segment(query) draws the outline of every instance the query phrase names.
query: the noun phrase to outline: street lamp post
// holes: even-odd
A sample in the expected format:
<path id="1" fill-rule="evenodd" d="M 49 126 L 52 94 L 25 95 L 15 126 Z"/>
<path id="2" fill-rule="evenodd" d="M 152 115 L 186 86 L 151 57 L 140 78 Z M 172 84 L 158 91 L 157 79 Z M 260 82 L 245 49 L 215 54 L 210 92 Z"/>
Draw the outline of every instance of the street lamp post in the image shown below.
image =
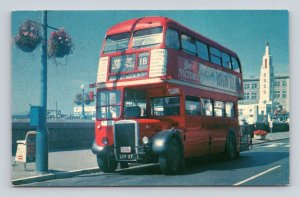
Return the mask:
<path id="1" fill-rule="evenodd" d="M 84 103 L 84 87 L 85 89 L 84 85 L 81 85 L 82 93 L 82 100 L 81 105 L 82 103 L 82 108 L 81 119 L 85 119 Z"/>
<path id="2" fill-rule="evenodd" d="M 40 119 L 37 127 L 36 144 L 36 170 L 39 172 L 44 172 L 48 171 L 48 134 L 46 122 L 47 104 L 47 11 L 43 11 L 42 14 L 42 23 L 43 39 L 42 46 L 41 67 L 41 72 L 40 99 L 42 110 L 42 112 L 39 118 Z"/>

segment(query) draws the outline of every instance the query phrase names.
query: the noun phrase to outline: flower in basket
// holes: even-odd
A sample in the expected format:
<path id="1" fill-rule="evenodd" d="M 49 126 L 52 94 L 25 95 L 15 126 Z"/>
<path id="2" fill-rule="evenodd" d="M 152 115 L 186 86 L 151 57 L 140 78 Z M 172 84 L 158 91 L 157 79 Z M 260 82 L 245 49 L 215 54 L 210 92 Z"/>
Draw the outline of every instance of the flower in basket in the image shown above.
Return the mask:
<path id="1" fill-rule="evenodd" d="M 71 54 L 73 51 L 73 45 L 72 40 L 68 33 L 62 28 L 59 29 L 59 30 L 52 32 L 48 41 L 48 57 L 51 58 L 62 58 L 67 55 Z"/>
<path id="2" fill-rule="evenodd" d="M 18 48 L 25 52 L 31 52 L 40 44 L 42 40 L 41 29 L 39 24 L 29 20 L 27 20 L 21 25 L 17 34 L 14 38 L 14 42 Z"/>
<path id="3" fill-rule="evenodd" d="M 89 105 L 91 102 L 89 95 L 90 94 L 85 94 L 84 97 L 84 101 L 86 105 Z"/>
<path id="4" fill-rule="evenodd" d="M 254 130 L 254 135 L 261 136 L 266 136 L 267 134 L 267 132 L 263 130 L 256 130 L 255 132 Z"/>
<path id="5" fill-rule="evenodd" d="M 80 105 L 82 101 L 82 94 L 77 94 L 76 93 L 75 98 L 73 102 L 78 105 Z"/>

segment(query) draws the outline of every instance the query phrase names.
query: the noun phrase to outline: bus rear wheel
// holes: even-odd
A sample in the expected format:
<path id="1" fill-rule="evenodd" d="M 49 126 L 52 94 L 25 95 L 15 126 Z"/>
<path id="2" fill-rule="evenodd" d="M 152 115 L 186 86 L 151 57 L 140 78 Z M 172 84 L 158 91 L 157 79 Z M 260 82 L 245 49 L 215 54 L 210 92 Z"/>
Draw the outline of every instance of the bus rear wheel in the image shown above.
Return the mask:
<path id="1" fill-rule="evenodd" d="M 183 153 L 178 142 L 174 137 L 170 142 L 167 149 L 166 153 L 163 154 L 159 156 L 159 163 L 162 173 L 167 175 L 176 174 L 179 170 L 184 162 L 183 159 Z"/>
<path id="2" fill-rule="evenodd" d="M 232 160 L 238 157 L 238 155 L 236 139 L 235 135 L 232 133 L 230 133 L 227 139 L 226 145 L 225 158 L 227 160 Z"/>
<path id="3" fill-rule="evenodd" d="M 111 159 L 105 156 L 103 156 L 97 155 L 97 162 L 100 169 L 102 171 L 105 173 L 110 173 L 115 171 L 118 165 L 118 162 L 114 159 L 113 158 Z"/>

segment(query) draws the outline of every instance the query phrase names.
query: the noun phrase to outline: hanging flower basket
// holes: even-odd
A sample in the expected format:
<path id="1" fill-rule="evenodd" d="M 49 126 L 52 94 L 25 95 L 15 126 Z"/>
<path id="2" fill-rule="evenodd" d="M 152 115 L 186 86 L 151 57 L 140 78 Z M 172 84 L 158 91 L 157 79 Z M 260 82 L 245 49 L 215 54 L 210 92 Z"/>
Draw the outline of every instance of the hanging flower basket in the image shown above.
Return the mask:
<path id="1" fill-rule="evenodd" d="M 82 101 L 82 94 L 77 94 L 76 93 L 75 98 L 73 102 L 78 105 L 80 105 Z"/>
<path id="2" fill-rule="evenodd" d="M 75 97 L 74 101 L 73 102 L 78 105 L 81 105 L 82 103 L 83 98 L 82 100 L 82 94 L 78 93 L 80 94 L 76 94 Z M 88 94 L 84 94 L 84 103 L 87 105 L 89 105 L 91 102 L 90 98 Z"/>
<path id="3" fill-rule="evenodd" d="M 41 29 L 39 24 L 32 21 L 27 20 L 21 25 L 17 34 L 14 38 L 14 42 L 18 48 L 25 52 L 31 52 L 40 44 L 42 40 Z"/>
<path id="4" fill-rule="evenodd" d="M 89 105 L 91 102 L 89 95 L 89 94 L 86 93 L 84 96 L 84 101 L 86 105 Z"/>
<path id="5" fill-rule="evenodd" d="M 64 56 L 69 55 L 73 52 L 73 44 L 71 38 L 68 33 L 63 30 L 62 28 L 58 30 L 53 32 L 52 32 L 48 41 L 48 57 L 51 58 L 63 58 Z"/>

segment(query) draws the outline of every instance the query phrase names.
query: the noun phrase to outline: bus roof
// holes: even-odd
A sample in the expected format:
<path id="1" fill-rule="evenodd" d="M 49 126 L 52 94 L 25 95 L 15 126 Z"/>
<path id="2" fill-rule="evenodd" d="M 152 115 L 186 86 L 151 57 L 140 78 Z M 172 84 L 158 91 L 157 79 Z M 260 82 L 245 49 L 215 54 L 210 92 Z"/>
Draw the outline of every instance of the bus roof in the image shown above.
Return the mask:
<path id="1" fill-rule="evenodd" d="M 212 40 L 188 28 L 169 18 L 160 16 L 147 16 L 149 17 L 144 17 L 132 19 L 125 21 L 124 21 L 113 26 L 107 31 L 106 36 L 127 32 L 132 32 L 136 30 L 144 29 L 153 27 L 162 26 L 168 26 L 185 33 L 210 45 L 230 54 L 234 56 L 237 56 L 237 54 L 231 50 Z"/>

